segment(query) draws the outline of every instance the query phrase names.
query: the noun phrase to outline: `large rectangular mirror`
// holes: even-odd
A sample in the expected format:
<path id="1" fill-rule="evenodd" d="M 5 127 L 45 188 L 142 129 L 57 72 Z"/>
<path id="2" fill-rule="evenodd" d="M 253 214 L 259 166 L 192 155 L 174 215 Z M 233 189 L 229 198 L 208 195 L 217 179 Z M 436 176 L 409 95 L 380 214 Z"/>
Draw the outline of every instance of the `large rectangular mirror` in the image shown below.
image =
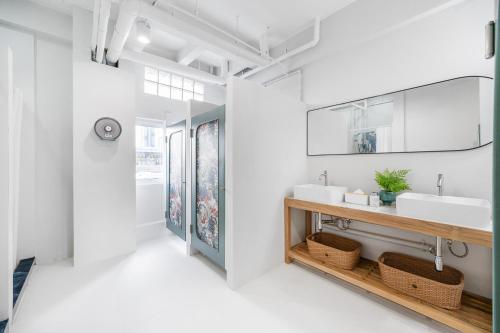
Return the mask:
<path id="1" fill-rule="evenodd" d="M 475 76 L 458 78 L 387 94 L 335 105 L 309 110 L 307 118 L 307 152 L 309 156 L 378 153 L 470 150 L 492 142 L 493 122 L 493 78 Z"/>

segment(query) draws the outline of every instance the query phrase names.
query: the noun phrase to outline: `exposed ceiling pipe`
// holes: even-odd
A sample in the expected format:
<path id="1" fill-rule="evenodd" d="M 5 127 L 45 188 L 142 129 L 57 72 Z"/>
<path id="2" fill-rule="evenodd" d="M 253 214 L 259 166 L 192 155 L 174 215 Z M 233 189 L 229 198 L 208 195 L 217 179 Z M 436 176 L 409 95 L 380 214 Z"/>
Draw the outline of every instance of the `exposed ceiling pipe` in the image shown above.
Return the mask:
<path id="1" fill-rule="evenodd" d="M 301 75 L 302 73 L 300 69 L 275 77 L 262 83 L 263 86 L 267 87 L 272 85 L 280 81 L 296 75 Z"/>
<path id="2" fill-rule="evenodd" d="M 120 5 L 119 14 L 115 26 L 112 38 L 108 48 L 108 51 L 106 57 L 107 62 L 112 64 L 116 64 L 119 60 L 131 30 L 139 13 L 141 3 L 137 0 L 124 0 Z"/>
<path id="3" fill-rule="evenodd" d="M 165 3 L 168 7 L 172 8 L 197 21 L 203 24 L 232 39 L 236 42 L 247 47 L 257 53 L 261 53 L 260 49 L 253 46 L 234 35 L 224 30 L 204 19 L 195 14 L 193 14 L 186 10 L 173 4 L 169 1 L 163 0 L 158 0 L 155 4 Z M 196 13 L 198 13 L 198 8 L 196 8 Z M 270 60 L 272 58 L 266 57 Z"/>
<path id="4" fill-rule="evenodd" d="M 106 37 L 107 33 L 111 7 L 111 2 L 108 0 L 100 0 L 99 22 L 98 25 L 97 42 L 95 62 L 99 63 L 103 63 L 105 45 L 106 41 Z"/>
<path id="5" fill-rule="evenodd" d="M 97 47 L 97 37 L 99 26 L 98 28 L 99 20 L 99 12 L 101 4 L 101 0 L 95 0 L 94 2 L 93 17 L 93 23 L 91 39 L 91 44 L 92 58 L 94 58 Z"/>
<path id="6" fill-rule="evenodd" d="M 224 78 L 217 76 L 208 73 L 188 66 L 182 65 L 174 61 L 147 53 L 140 53 L 128 50 L 124 50 L 121 56 L 122 59 L 125 59 L 148 66 L 156 68 L 176 74 L 194 79 L 203 82 L 213 84 L 223 85 L 226 83 Z"/>
<path id="7" fill-rule="evenodd" d="M 205 28 L 186 22 L 186 14 L 182 13 L 182 15 L 167 12 L 145 3 L 143 4 L 141 0 L 125 0 L 121 3 L 118 17 L 106 57 L 107 62 L 111 64 L 116 64 L 120 58 L 129 35 L 134 23 L 139 15 L 153 23 L 155 27 L 179 36 L 196 45 L 220 55 L 225 58 L 234 60 L 244 63 L 249 63 L 261 66 L 268 65 L 271 61 L 269 56 L 264 57 L 248 48 L 248 45 L 237 45 L 245 43 L 240 40 L 234 40 L 233 36 L 225 32 L 224 35 L 232 36 L 233 40 L 229 40 L 210 31 L 215 30 L 221 33 L 220 29 L 203 20 L 196 20 L 206 26 Z"/>
<path id="8" fill-rule="evenodd" d="M 313 39 L 309 42 L 275 59 L 268 64 L 263 66 L 258 67 L 250 71 L 249 71 L 239 77 L 244 79 L 252 76 L 264 70 L 280 63 L 296 55 L 314 47 L 317 45 L 320 39 L 320 28 L 321 18 L 317 17 L 314 23 L 314 32 Z"/>
<path id="9" fill-rule="evenodd" d="M 203 48 L 211 51 L 225 58 L 235 60 L 242 63 L 250 63 L 262 66 L 269 64 L 271 61 L 269 58 L 263 57 L 260 54 L 238 44 L 235 40 L 231 40 L 211 31 L 215 30 L 206 24 L 198 25 L 193 24 L 186 20 L 187 15 L 179 12 L 167 12 L 152 6 L 146 6 L 141 9 L 141 16 L 149 20 L 156 28 L 178 36 L 193 44 L 198 45 Z"/>

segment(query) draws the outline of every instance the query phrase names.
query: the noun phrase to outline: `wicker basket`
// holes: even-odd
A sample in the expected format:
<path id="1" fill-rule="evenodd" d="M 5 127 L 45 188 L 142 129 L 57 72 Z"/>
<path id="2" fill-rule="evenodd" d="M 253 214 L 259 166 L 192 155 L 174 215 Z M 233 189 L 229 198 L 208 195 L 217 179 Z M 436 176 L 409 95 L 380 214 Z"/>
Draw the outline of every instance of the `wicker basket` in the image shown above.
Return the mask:
<path id="1" fill-rule="evenodd" d="M 359 242 L 333 234 L 320 232 L 310 235 L 306 238 L 309 252 L 312 257 L 319 260 L 325 264 L 351 270 L 355 268 L 358 263 L 360 258 L 361 246 Z"/>
<path id="2" fill-rule="evenodd" d="M 390 287 L 395 289 L 403 293 L 417 298 L 442 308 L 454 310 L 459 309 L 461 305 L 461 297 L 464 286 L 464 277 L 462 272 L 448 266 L 444 266 L 442 272 L 436 271 L 434 262 L 429 261 L 402 254 L 387 252 L 381 255 L 378 260 L 379 267 L 383 282 Z"/>

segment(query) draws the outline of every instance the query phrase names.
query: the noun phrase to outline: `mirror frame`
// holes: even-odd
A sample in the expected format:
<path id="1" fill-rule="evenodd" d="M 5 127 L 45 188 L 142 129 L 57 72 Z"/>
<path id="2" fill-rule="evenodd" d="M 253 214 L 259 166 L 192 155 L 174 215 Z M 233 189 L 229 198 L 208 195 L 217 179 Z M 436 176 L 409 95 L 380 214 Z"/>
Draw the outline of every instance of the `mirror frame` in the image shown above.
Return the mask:
<path id="1" fill-rule="evenodd" d="M 430 83 L 408 88 L 363 98 L 320 107 L 316 107 L 307 111 L 306 120 L 306 152 L 307 156 L 338 156 L 361 155 L 370 155 L 397 154 L 420 153 L 428 153 L 451 152 L 468 151 L 478 149 L 490 145 L 493 141 L 484 144 L 476 147 L 462 149 L 446 150 L 433 150 L 411 151 L 386 152 L 374 153 L 343 153 L 309 154 L 309 113 L 315 111 L 333 107 L 337 107 L 346 104 L 355 103 L 372 98 L 385 96 L 406 91 L 438 84 L 460 79 L 469 78 L 483 78 L 495 81 L 492 77 L 481 75 L 467 75 Z"/>

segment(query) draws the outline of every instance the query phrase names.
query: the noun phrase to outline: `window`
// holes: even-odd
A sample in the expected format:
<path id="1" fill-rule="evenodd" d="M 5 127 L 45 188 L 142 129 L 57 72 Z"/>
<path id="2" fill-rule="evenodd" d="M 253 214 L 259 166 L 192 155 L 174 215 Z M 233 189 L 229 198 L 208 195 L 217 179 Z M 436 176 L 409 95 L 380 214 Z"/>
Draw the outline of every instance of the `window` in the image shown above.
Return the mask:
<path id="1" fill-rule="evenodd" d="M 187 78 L 174 74 L 162 71 L 149 67 L 145 67 L 144 82 L 144 93 L 168 98 L 177 100 L 186 101 L 193 100 L 200 101 L 204 101 L 204 94 L 205 92 L 203 83 Z"/>
<path id="2" fill-rule="evenodd" d="M 142 119 L 138 119 L 136 126 L 136 180 L 163 181 L 164 161 L 164 135 L 163 122 L 161 121 Z"/>

